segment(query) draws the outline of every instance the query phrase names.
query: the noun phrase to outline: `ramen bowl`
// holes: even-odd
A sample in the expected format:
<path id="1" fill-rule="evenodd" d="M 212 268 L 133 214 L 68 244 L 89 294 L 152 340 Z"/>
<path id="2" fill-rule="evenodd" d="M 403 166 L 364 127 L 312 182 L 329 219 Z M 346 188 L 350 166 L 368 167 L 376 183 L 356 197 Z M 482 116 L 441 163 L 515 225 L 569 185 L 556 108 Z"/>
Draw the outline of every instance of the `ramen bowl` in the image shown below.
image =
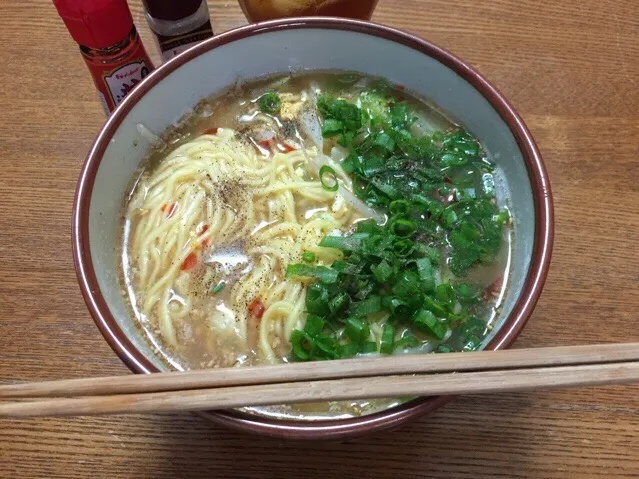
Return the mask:
<path id="1" fill-rule="evenodd" d="M 509 281 L 495 325 L 481 346 L 492 351 L 510 346 L 526 323 L 540 295 L 549 266 L 553 234 L 553 212 L 549 183 L 541 157 L 526 126 L 504 97 L 476 71 L 446 51 L 424 40 L 391 28 L 353 20 L 317 17 L 281 20 L 248 26 L 227 32 L 194 47 L 168 62 L 149 75 L 120 105 L 104 125 L 87 156 L 77 187 L 73 218 L 73 245 L 75 265 L 80 286 L 90 312 L 106 340 L 127 366 L 135 373 L 150 373 L 167 369 L 138 328 L 122 294 L 119 278 L 118 248 L 120 244 L 118 225 L 122 217 L 123 199 L 129 190 L 131 180 L 150 147 L 145 131 L 161 133 L 189 112 L 202 99 L 235 84 L 240 79 L 253 79 L 271 75 L 315 71 L 353 71 L 376 77 L 383 77 L 433 103 L 477 138 L 497 164 L 513 221 L 514 234 L 508 268 Z M 363 416 L 344 419 L 300 420 L 277 419 L 236 410 L 201 412 L 203 417 L 235 429 L 279 437 L 314 439 L 339 439 L 350 438 L 397 426 L 434 410 L 449 401 L 449 397 L 415 398 L 398 406 Z"/>

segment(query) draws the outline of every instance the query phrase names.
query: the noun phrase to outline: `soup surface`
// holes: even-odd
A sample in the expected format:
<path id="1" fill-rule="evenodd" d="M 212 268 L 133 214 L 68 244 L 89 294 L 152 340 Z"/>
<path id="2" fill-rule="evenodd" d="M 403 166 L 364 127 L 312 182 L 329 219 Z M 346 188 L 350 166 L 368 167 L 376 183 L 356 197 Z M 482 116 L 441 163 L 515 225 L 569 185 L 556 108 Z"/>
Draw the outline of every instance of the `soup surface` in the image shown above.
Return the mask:
<path id="1" fill-rule="evenodd" d="M 122 231 L 121 270 L 125 295 L 142 331 L 169 368 L 183 370 L 345 358 L 363 355 L 440 352 L 477 349 L 492 327 L 506 287 L 512 224 L 507 208 L 497 202 L 493 166 L 478 142 L 431 105 L 379 79 L 344 73 L 317 74 L 276 78 L 241 85 L 201 102 L 185 120 L 161 136 L 134 180 L 126 201 Z M 398 399 L 251 408 L 250 412 L 290 418 L 347 417 L 373 412 L 398 403 Z"/>

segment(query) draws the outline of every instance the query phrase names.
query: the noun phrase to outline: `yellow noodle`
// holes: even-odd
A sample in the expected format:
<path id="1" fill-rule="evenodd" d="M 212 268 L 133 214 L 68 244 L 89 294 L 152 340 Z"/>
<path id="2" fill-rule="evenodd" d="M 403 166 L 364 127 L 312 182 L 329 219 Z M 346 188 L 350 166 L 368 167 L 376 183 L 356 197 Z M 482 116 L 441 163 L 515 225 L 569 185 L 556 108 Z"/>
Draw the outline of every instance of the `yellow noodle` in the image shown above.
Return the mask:
<path id="1" fill-rule="evenodd" d="M 345 232 L 355 219 L 346 204 L 334 192 L 326 191 L 318 180 L 309 180 L 308 171 L 313 171 L 309 164 L 317 155 L 315 148 L 275 154 L 269 159 L 262 158 L 252 146 L 238 138 L 232 130 L 220 129 L 215 135 L 203 135 L 177 148 L 138 181 L 128 206 L 127 215 L 131 228 L 128 256 L 140 314 L 157 326 L 165 343 L 176 347 L 182 339 L 182 322 L 195 313 L 196 298 L 210 294 L 207 288 L 218 281 L 220 272 L 207 263 L 221 250 L 239 243 L 251 266 L 234 280 L 225 294 L 226 303 L 231 312 L 231 332 L 247 351 L 254 346 L 259 360 L 268 363 L 279 363 L 290 350 L 288 343 L 293 329 L 304 326 L 305 290 L 309 278 L 284 278 L 288 264 L 300 262 L 303 251 L 315 252 L 319 264 L 327 265 L 343 256 L 338 250 L 317 246 L 322 237 L 332 232 Z M 215 338 L 226 333 L 229 324 L 221 325 L 219 312 L 210 312 L 209 326 Z M 252 319 L 247 307 L 255 300 L 260 301 L 264 308 L 261 320 Z M 192 269 L 187 267 L 194 255 L 198 264 Z M 257 335 L 251 332 L 255 326 Z"/>

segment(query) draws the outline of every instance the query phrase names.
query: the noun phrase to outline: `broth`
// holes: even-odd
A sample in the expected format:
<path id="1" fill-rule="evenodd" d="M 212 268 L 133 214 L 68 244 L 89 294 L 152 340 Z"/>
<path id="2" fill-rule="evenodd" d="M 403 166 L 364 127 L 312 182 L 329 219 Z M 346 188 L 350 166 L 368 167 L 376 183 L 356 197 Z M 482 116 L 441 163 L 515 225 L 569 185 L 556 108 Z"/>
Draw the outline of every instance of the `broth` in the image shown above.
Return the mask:
<path id="1" fill-rule="evenodd" d="M 125 296 L 143 333 L 168 368 L 181 370 L 254 365 L 377 353 L 388 347 L 388 329 L 394 354 L 477 348 L 498 313 L 507 282 L 511 235 L 507 213 L 495 206 L 491 168 L 484 154 L 447 117 L 425 101 L 375 79 L 356 74 L 329 72 L 262 80 L 241 85 L 200 102 L 189 117 L 163 135 L 162 143 L 153 148 L 139 171 L 125 203 L 121 265 Z M 392 187 L 394 175 L 410 169 L 406 185 L 422 174 L 436 174 L 413 166 L 410 155 L 395 173 L 382 170 L 352 184 L 354 176 L 343 170 L 351 151 L 362 151 L 368 137 L 379 143 L 361 158 L 386 148 L 389 163 L 409 148 L 383 136 L 384 130 L 374 123 L 373 112 L 390 105 L 392 115 L 386 128 L 398 123 L 397 112 L 406 111 L 415 116 L 401 121 L 415 139 L 433 136 L 433 148 L 444 148 L 451 138 L 473 153 L 473 164 L 442 167 L 443 180 L 426 198 L 411 200 L 410 208 L 424 200 L 423 213 L 393 213 L 393 208 L 408 208 L 408 201 L 396 200 L 385 206 L 371 193 L 382 174 L 389 179 L 373 193 L 379 196 Z M 303 419 L 350 417 L 373 412 L 401 403 L 399 399 L 249 408 L 245 411 L 274 417 Z M 376 237 L 379 243 L 388 234 L 388 227 L 401 239 L 386 248 L 387 259 L 361 260 L 363 272 L 335 271 L 343 263 L 353 268 L 360 253 L 319 244 L 326 238 Z M 311 315 L 311 295 L 326 294 L 326 304 L 337 303 L 336 277 L 350 284 L 366 277 L 369 297 L 351 290 L 347 307 Z M 366 111 L 371 120 L 350 137 L 331 134 L 327 97 L 335 111 Z M 466 268 L 460 248 L 477 253 L 460 239 L 461 229 L 476 226 L 497 248 L 481 254 Z M 415 281 L 433 283 L 427 308 L 412 305 L 404 288 L 413 288 Z M 379 304 L 370 314 L 348 314 L 374 298 Z M 395 270 L 383 281 L 380 263 L 396 262 Z M 400 235 L 397 225 L 424 228 L 407 236 Z M 322 326 L 312 337 L 308 317 Z M 407 245 L 412 249 L 409 255 L 393 250 Z M 400 311 L 411 311 L 412 322 L 404 320 Z M 499 228 L 487 224 L 501 215 Z M 430 276 L 424 277 L 424 267 L 432 263 Z M 495 209 L 493 216 L 484 214 L 487 207 Z"/>

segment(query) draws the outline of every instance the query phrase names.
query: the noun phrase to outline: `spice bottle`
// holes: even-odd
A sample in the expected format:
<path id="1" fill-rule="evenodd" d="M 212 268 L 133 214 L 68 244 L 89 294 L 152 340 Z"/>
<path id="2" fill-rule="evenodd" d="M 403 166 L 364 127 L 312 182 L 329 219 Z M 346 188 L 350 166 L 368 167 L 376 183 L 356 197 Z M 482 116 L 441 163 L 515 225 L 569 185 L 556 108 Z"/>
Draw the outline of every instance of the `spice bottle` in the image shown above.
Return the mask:
<path id="1" fill-rule="evenodd" d="M 53 0 L 57 9 L 72 37 L 80 45 L 80 50 L 92 76 L 102 105 L 108 116 L 134 87 L 138 83 L 152 70 L 153 66 L 143 46 L 134 24 L 126 0 Z"/>
<path id="2" fill-rule="evenodd" d="M 149 26 L 155 35 L 162 57 L 166 61 L 199 42 L 213 36 L 206 0 L 143 0 Z"/>

